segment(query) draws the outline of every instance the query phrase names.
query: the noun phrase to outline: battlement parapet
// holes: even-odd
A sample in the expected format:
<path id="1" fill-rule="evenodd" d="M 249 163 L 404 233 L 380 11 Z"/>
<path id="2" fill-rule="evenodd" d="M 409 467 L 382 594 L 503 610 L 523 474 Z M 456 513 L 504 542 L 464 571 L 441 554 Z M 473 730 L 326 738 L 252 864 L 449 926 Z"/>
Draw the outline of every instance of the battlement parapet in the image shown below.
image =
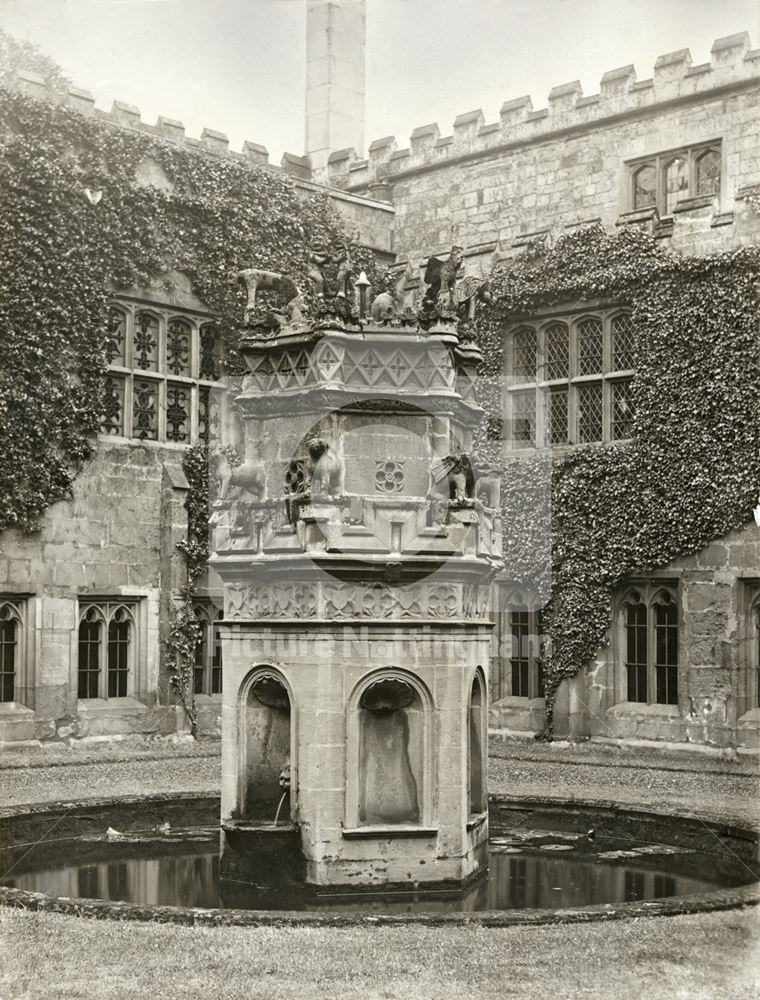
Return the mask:
<path id="1" fill-rule="evenodd" d="M 501 147 L 551 139 L 554 134 L 604 123 L 608 119 L 618 120 L 628 114 L 656 112 L 659 106 L 755 82 L 760 83 L 760 49 L 751 49 L 749 33 L 744 32 L 717 39 L 712 46 L 709 63 L 693 64 L 690 50 L 686 47 L 657 57 L 651 77 L 639 80 L 632 64 L 612 69 L 602 75 L 598 94 L 585 95 L 578 80 L 552 87 L 546 107 L 535 109 L 528 95 L 505 101 L 501 107 L 498 121 L 488 124 L 481 108 L 455 117 L 452 135 L 442 136 L 437 122 L 424 125 L 412 130 L 408 148 L 399 148 L 395 137 L 385 137 L 370 143 L 367 160 L 355 159 L 347 171 L 343 166 L 351 153 L 343 149 L 340 163 L 328 162 L 327 175 L 328 183 L 359 191 L 379 182 L 392 183 L 394 176 L 491 152 Z"/>
<path id="2" fill-rule="evenodd" d="M 15 89 L 30 96 L 60 105 L 66 106 L 104 122 L 127 128 L 184 146 L 231 157 L 274 169 L 279 169 L 269 164 L 269 155 L 265 146 L 248 140 L 244 142 L 242 152 L 236 152 L 229 149 L 229 139 L 224 132 L 206 126 L 198 139 L 187 136 L 183 122 L 161 115 L 157 119 L 155 125 L 143 122 L 139 107 L 115 99 L 109 112 L 95 107 L 95 99 L 89 91 L 71 85 L 65 92 L 48 86 L 43 76 L 30 70 L 20 70 L 16 72 Z M 295 159 L 304 162 L 297 165 L 302 175 L 307 169 L 310 178 L 308 160 L 285 153 L 287 172 L 296 173 Z"/>

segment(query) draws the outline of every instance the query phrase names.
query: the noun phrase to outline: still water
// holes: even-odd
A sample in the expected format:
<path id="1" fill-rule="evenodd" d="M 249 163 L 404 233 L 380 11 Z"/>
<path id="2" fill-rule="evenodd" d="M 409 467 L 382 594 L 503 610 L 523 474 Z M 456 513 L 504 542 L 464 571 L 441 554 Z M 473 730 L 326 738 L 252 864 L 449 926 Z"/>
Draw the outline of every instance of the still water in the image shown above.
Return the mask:
<path id="1" fill-rule="evenodd" d="M 10 872 L 1 880 L 5 885 L 55 896 L 125 901 L 135 904 L 214 908 L 286 909 L 368 913 L 441 912 L 543 908 L 556 909 L 608 903 L 629 902 L 703 892 L 738 882 L 711 870 L 708 856 L 698 857 L 663 846 L 649 845 L 641 855 L 629 857 L 605 857 L 561 840 L 536 846 L 504 843 L 491 843 L 488 875 L 460 894 L 415 893 L 372 895 L 353 895 L 297 890 L 286 891 L 220 881 L 218 844 L 171 844 L 162 851 L 158 845 L 142 845 L 138 856 L 123 856 L 135 853 L 134 845 L 100 844 L 97 860 L 76 863 L 76 846 L 68 845 L 68 862 L 34 871 Z"/>

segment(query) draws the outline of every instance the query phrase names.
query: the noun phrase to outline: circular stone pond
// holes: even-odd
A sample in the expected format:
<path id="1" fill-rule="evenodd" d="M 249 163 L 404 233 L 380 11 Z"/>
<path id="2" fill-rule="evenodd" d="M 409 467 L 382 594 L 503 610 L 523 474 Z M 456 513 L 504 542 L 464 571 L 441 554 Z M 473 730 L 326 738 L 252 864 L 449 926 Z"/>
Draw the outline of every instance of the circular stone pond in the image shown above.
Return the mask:
<path id="1" fill-rule="evenodd" d="M 266 869 L 258 884 L 227 881 L 219 876 L 218 796 L 159 795 L 33 807 L 0 816 L 0 903 L 109 917 L 199 923 L 319 922 L 324 923 L 475 920 L 495 924 L 605 919 L 645 914 L 663 914 L 727 908 L 760 901 L 757 834 L 747 829 L 600 804 L 497 799 L 490 803 L 489 872 L 463 889 L 422 890 L 413 884 L 389 892 L 290 885 L 268 886 Z"/>

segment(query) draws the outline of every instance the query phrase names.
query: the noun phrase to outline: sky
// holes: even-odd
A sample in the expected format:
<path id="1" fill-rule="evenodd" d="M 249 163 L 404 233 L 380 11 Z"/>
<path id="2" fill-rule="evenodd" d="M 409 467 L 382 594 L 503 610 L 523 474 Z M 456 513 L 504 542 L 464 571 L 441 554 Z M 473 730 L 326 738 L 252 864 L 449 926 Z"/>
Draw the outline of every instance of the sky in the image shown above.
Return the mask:
<path id="1" fill-rule="evenodd" d="M 536 109 L 545 106 L 550 88 L 579 78 L 585 94 L 598 93 L 600 77 L 610 69 L 633 62 L 640 79 L 651 76 L 656 56 L 676 49 L 690 47 L 694 64 L 708 61 L 713 40 L 747 29 L 754 47 L 760 47 L 760 0 L 367 0 L 366 141 L 393 134 L 404 147 L 413 127 L 438 121 L 442 134 L 450 134 L 455 115 L 481 107 L 488 122 L 497 121 L 502 102 L 529 93 Z M 276 164 L 284 151 L 303 154 L 306 0 L 0 0 L 0 26 L 14 35 L 36 43 L 62 66 L 74 83 L 92 91 L 100 108 L 109 109 L 114 98 L 138 106 L 149 124 L 160 114 L 184 121 L 188 135 L 199 136 L 204 125 L 228 134 L 232 149 L 240 149 L 245 139 L 264 144 Z"/>

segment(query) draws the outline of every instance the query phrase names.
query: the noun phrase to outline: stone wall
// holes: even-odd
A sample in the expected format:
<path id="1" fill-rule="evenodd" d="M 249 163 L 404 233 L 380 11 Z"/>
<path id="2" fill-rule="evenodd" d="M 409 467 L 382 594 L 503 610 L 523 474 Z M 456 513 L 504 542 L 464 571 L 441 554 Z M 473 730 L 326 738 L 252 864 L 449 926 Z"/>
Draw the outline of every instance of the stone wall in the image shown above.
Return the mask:
<path id="1" fill-rule="evenodd" d="M 17 73 L 16 88 L 27 95 L 73 109 L 115 128 L 136 131 L 160 141 L 182 146 L 201 155 L 222 156 L 244 165 L 282 172 L 291 176 L 298 192 L 304 198 L 326 193 L 336 209 L 344 218 L 349 232 L 358 232 L 361 241 L 382 256 L 391 254 L 394 209 L 381 198 L 375 199 L 365 195 L 357 197 L 337 188 L 325 187 L 324 183 L 314 183 L 309 159 L 285 152 L 278 167 L 270 163 L 266 146 L 246 139 L 240 152 L 230 150 L 227 134 L 215 129 L 204 128 L 199 139 L 187 136 L 182 122 L 160 115 L 154 125 L 142 120 L 139 107 L 120 101 L 114 101 L 109 112 L 95 107 L 95 100 L 90 92 L 77 87 L 70 87 L 66 93 L 60 93 L 47 86 L 42 76 L 29 70 Z M 155 186 L 170 193 L 171 185 L 160 166 L 149 158 L 139 165 L 137 183 Z"/>
<path id="2" fill-rule="evenodd" d="M 637 80 L 632 65 L 604 73 L 598 94 L 584 97 L 578 81 L 551 89 L 547 109 L 533 110 L 529 96 L 505 102 L 498 122 L 487 124 L 481 110 L 457 116 L 451 136 L 441 136 L 437 123 L 414 129 L 408 149 L 397 149 L 395 139 L 387 137 L 371 143 L 367 160 L 358 160 L 347 150 L 330 165 L 329 181 L 355 193 L 384 192 L 396 205 L 395 250 L 402 260 L 442 251 L 454 241 L 483 253 L 511 256 L 529 239 L 599 219 L 608 228 L 624 222 L 630 208 L 627 160 L 705 141 L 722 141 L 722 180 L 720 197 L 707 206 L 684 205 L 670 225 L 657 225 L 657 219 L 642 220 L 679 250 L 699 253 L 758 240 L 760 218 L 742 199 L 747 188 L 760 183 L 760 126 L 756 112 L 760 88 L 760 50 L 751 50 L 747 34 L 717 40 L 713 46 L 710 62 L 694 66 L 688 49 L 660 56 L 651 79 Z"/>
<path id="3" fill-rule="evenodd" d="M 760 529 L 753 524 L 708 545 L 693 556 L 677 559 L 643 579 L 648 583 L 670 583 L 677 593 L 679 632 L 679 696 L 677 705 L 627 702 L 625 674 L 625 640 L 619 592 L 607 641 L 595 660 L 573 678 L 562 683 L 555 702 L 554 729 L 557 738 L 623 740 L 653 740 L 718 748 L 760 749 L 760 709 L 758 705 L 758 634 L 757 601 L 760 596 Z M 498 728 L 529 733 L 543 730 L 543 699 L 518 699 L 506 697 L 492 704 L 491 721 Z"/>
<path id="4" fill-rule="evenodd" d="M 101 436 L 96 454 L 74 481 L 72 500 L 55 504 L 42 516 L 39 534 L 5 531 L 0 559 L 0 593 L 25 597 L 26 625 L 24 702 L 0 705 L 0 741 L 109 735 L 114 733 L 173 731 L 177 724 L 175 708 L 167 708 L 167 678 L 160 678 L 159 606 L 166 613 L 169 595 L 180 587 L 185 566 L 175 544 L 186 535 L 185 480 L 181 468 L 182 448 L 149 444 L 116 444 Z M 135 659 L 127 698 L 77 701 L 77 638 L 79 601 L 90 597 L 135 599 L 136 612 Z"/>

